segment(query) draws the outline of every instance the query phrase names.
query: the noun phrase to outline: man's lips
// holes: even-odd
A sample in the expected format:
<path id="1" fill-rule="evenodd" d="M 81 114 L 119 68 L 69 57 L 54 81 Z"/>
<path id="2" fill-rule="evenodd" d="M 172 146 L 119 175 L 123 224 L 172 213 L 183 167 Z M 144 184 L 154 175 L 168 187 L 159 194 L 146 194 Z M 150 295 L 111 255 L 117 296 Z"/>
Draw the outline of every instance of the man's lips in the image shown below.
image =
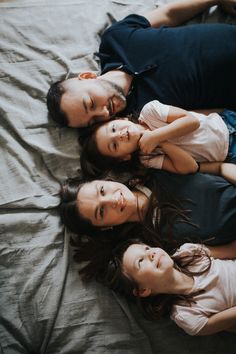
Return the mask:
<path id="1" fill-rule="evenodd" d="M 109 99 L 108 105 L 108 109 L 110 117 L 114 115 L 115 114 L 114 109 L 114 104 L 112 100 L 113 99 Z"/>

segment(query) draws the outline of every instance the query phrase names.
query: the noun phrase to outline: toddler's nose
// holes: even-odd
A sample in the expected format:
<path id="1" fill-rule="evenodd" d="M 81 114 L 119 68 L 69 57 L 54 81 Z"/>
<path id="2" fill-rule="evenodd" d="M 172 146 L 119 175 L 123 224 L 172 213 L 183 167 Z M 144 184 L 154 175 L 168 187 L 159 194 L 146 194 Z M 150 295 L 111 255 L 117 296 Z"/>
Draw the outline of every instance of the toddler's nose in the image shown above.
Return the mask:
<path id="1" fill-rule="evenodd" d="M 124 140 L 127 139 L 127 131 L 128 130 L 124 129 L 120 131 L 119 134 L 119 138 L 120 140 Z"/>

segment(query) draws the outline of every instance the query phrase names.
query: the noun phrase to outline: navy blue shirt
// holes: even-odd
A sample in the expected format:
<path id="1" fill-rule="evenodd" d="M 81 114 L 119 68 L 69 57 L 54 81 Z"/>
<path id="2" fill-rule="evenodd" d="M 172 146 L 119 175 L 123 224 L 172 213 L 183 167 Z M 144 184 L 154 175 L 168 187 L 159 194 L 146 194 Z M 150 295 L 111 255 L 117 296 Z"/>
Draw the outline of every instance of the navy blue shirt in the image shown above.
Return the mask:
<path id="1" fill-rule="evenodd" d="M 177 240 L 181 240 L 186 239 L 190 242 L 201 242 L 212 245 L 218 245 L 227 243 L 236 239 L 236 187 L 221 177 L 217 176 L 198 173 L 193 175 L 182 175 L 174 174 L 164 171 L 150 170 L 152 177 L 147 185 L 152 191 L 152 178 L 166 188 L 171 193 L 180 200 L 184 210 L 189 211 L 185 213 L 189 218 L 191 224 L 177 220 L 173 226 L 173 237 Z M 166 229 L 163 223 L 162 228 Z"/>
<path id="2" fill-rule="evenodd" d="M 164 103 L 188 109 L 225 107 L 236 110 L 236 26 L 228 24 L 204 24 L 175 27 L 168 27 L 152 28 L 145 17 L 137 15 L 131 15 L 115 23 L 103 33 L 99 50 L 102 73 L 118 68 L 134 76 L 132 93 L 128 96 L 127 109 L 122 113 L 128 113 L 135 110 L 139 111 L 146 102 L 157 99 Z"/>

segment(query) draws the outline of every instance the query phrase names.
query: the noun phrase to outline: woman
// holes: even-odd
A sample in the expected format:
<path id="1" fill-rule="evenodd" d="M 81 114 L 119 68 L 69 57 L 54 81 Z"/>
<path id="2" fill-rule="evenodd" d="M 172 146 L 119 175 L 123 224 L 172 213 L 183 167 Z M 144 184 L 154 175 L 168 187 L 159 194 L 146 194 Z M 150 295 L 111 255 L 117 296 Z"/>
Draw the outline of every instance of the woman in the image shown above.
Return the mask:
<path id="1" fill-rule="evenodd" d="M 92 256 L 93 246 L 96 253 L 97 247 L 101 247 L 103 253 L 104 242 L 112 247 L 123 238 L 139 235 L 146 242 L 159 241 L 159 245 L 168 251 L 187 241 L 203 243 L 210 245 L 217 245 L 229 243 L 235 239 L 236 215 L 236 188 L 221 177 L 201 174 L 181 176 L 163 171 L 150 170 L 141 183 L 132 188 L 117 182 L 102 180 L 96 180 L 84 183 L 78 182 L 70 183 L 63 187 L 62 194 L 61 213 L 63 221 L 68 228 L 76 234 L 90 236 L 87 246 L 89 254 L 87 260 Z M 86 259 L 85 253 L 78 251 L 82 258 Z M 89 250 L 90 243 L 94 244 Z"/>

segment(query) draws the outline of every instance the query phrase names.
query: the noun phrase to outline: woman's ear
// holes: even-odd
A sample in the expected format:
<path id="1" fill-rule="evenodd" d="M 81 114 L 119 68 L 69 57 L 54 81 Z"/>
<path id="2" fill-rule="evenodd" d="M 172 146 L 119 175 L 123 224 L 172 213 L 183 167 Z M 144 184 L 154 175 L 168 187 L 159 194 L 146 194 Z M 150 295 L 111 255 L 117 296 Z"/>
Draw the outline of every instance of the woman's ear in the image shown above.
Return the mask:
<path id="1" fill-rule="evenodd" d="M 79 80 L 92 79 L 96 79 L 97 77 L 97 75 L 95 73 L 91 72 L 83 72 L 79 74 L 78 77 Z"/>
<path id="2" fill-rule="evenodd" d="M 142 289 L 133 289 L 133 295 L 135 296 L 142 297 L 146 297 L 150 296 L 151 292 L 151 289 L 149 288 L 146 288 Z"/>

